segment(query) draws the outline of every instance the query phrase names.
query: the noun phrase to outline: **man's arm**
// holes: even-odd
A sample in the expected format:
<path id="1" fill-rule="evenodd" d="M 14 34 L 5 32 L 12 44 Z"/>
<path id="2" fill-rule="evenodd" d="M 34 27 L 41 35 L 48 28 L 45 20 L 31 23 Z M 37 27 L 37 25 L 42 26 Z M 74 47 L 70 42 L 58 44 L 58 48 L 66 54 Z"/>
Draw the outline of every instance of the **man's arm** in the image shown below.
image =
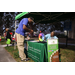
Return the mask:
<path id="1" fill-rule="evenodd" d="M 23 29 L 27 31 L 28 32 L 32 31 L 30 30 L 32 29 L 28 29 L 25 24 L 24 26 L 23 24 Z"/>
<path id="2" fill-rule="evenodd" d="M 33 34 L 33 30 L 29 29 L 24 25 L 23 24 L 23 29 L 27 31 L 28 33 L 29 31 L 32 36 Z"/>

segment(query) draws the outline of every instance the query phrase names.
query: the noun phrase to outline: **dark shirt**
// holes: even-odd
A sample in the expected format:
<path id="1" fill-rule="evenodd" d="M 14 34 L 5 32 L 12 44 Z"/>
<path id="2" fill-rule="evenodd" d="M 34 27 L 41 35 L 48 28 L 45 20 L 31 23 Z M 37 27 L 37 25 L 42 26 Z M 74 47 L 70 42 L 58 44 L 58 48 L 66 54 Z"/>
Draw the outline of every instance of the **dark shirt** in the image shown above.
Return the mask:
<path id="1" fill-rule="evenodd" d="M 9 30 L 7 31 L 6 40 L 8 39 L 12 40 L 11 37 L 11 33 L 10 35 L 11 30 Z"/>

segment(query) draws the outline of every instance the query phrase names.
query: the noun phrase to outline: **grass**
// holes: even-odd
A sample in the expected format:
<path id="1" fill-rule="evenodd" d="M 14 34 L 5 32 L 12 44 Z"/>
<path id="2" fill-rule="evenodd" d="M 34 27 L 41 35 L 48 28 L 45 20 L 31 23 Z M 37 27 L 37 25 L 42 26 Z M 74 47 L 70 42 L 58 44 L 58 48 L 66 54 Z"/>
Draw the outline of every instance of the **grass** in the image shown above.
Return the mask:
<path id="1" fill-rule="evenodd" d="M 71 46 L 65 47 L 65 45 L 60 45 L 60 49 L 61 57 L 61 62 L 75 62 L 75 46 Z M 5 47 L 5 48 L 10 54 L 17 62 L 21 62 L 21 59 L 19 58 L 18 49 L 16 49 L 15 51 L 13 46 L 9 47 Z M 7 43 L 4 41 L 5 39 L 6 38 L 2 37 L 2 41 L 0 41 L 0 45 L 1 43 L 2 45 Z M 28 62 L 34 62 L 31 58 Z"/>
<path id="2" fill-rule="evenodd" d="M 8 47 L 5 47 L 5 48 L 16 61 L 20 61 L 20 59 L 18 53 L 18 49 L 14 50 L 14 47 L 12 46 Z M 16 54 L 16 55 L 15 56 L 15 54 Z"/>
<path id="3" fill-rule="evenodd" d="M 62 46 L 64 47 L 60 48 L 61 58 L 61 62 L 75 62 L 75 46 L 71 46 L 65 47 L 63 44 Z M 18 53 L 18 49 L 14 50 L 14 47 L 10 46 L 12 47 L 5 47 L 5 48 L 11 55 L 17 62 L 21 62 L 21 58 L 20 60 Z M 34 62 L 31 58 L 28 62 Z"/>
<path id="4" fill-rule="evenodd" d="M 20 60 L 18 50 L 16 47 L 15 51 L 13 46 L 9 46 L 11 47 L 5 47 L 5 48 L 10 54 L 17 62 L 21 62 L 21 58 Z M 26 62 L 35 62 L 33 60 L 29 58 L 30 60 Z"/>
<path id="5" fill-rule="evenodd" d="M 1 43 L 1 45 L 5 45 L 6 43 L 6 41 L 4 37 L 1 37 L 0 45 Z"/>
<path id="6" fill-rule="evenodd" d="M 61 62 L 75 62 L 75 46 L 69 46 L 67 47 L 63 46 L 63 48 L 60 48 L 61 58 Z"/>
<path id="7" fill-rule="evenodd" d="M 1 38 L 2 39 L 4 39 L 3 35 Z"/>
<path id="8" fill-rule="evenodd" d="M 14 50 L 14 47 L 12 46 L 8 47 L 5 47 L 5 48 L 10 54 L 17 62 L 21 62 L 21 59 L 19 58 L 18 49 Z M 1 38 L 0 44 L 3 45 L 7 44 L 6 43 L 5 39 L 6 38 L 2 37 Z M 28 62 L 34 62 L 31 58 Z"/>

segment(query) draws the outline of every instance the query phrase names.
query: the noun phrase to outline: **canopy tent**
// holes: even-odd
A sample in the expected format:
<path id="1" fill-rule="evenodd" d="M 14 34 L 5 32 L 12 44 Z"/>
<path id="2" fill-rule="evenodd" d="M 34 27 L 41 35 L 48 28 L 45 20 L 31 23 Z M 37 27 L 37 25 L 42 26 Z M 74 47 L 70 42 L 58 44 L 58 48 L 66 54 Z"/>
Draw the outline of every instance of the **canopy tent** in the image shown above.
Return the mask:
<path id="1" fill-rule="evenodd" d="M 23 12 L 19 14 L 15 17 L 15 20 L 19 19 L 23 16 L 29 12 Z"/>
<path id="2" fill-rule="evenodd" d="M 33 17 L 34 18 L 34 22 L 37 23 L 43 23 L 43 24 L 56 22 L 61 21 L 75 17 L 75 12 L 29 12 L 31 13 L 26 12 L 22 12 L 22 13 L 16 16 L 15 19 L 16 20 L 21 20 L 23 18 Z"/>
<path id="3" fill-rule="evenodd" d="M 15 17 L 15 32 L 16 30 L 16 20 L 20 20 L 24 18 L 33 17 L 34 19 L 35 24 L 36 23 L 40 23 L 44 24 L 56 22 L 61 21 L 65 21 L 63 20 L 74 18 L 75 16 L 75 12 L 23 12 L 19 14 Z"/>

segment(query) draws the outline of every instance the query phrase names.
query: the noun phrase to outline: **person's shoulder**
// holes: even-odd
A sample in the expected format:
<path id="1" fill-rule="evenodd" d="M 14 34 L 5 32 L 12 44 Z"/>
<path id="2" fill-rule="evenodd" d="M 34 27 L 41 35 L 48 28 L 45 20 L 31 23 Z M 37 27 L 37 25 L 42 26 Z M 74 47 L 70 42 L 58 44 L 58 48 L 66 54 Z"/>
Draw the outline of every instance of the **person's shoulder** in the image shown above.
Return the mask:
<path id="1" fill-rule="evenodd" d="M 49 35 L 51 34 L 47 34 L 45 35 Z"/>
<path id="2" fill-rule="evenodd" d="M 21 20 L 28 20 L 28 18 L 24 18 Z"/>
<path id="3" fill-rule="evenodd" d="M 50 34 L 46 34 L 45 37 L 51 36 L 50 35 Z"/>
<path id="4" fill-rule="evenodd" d="M 54 38 L 57 38 L 55 35 Z"/>
<path id="5" fill-rule="evenodd" d="M 24 22 L 28 22 L 28 18 L 23 18 L 22 21 Z"/>

